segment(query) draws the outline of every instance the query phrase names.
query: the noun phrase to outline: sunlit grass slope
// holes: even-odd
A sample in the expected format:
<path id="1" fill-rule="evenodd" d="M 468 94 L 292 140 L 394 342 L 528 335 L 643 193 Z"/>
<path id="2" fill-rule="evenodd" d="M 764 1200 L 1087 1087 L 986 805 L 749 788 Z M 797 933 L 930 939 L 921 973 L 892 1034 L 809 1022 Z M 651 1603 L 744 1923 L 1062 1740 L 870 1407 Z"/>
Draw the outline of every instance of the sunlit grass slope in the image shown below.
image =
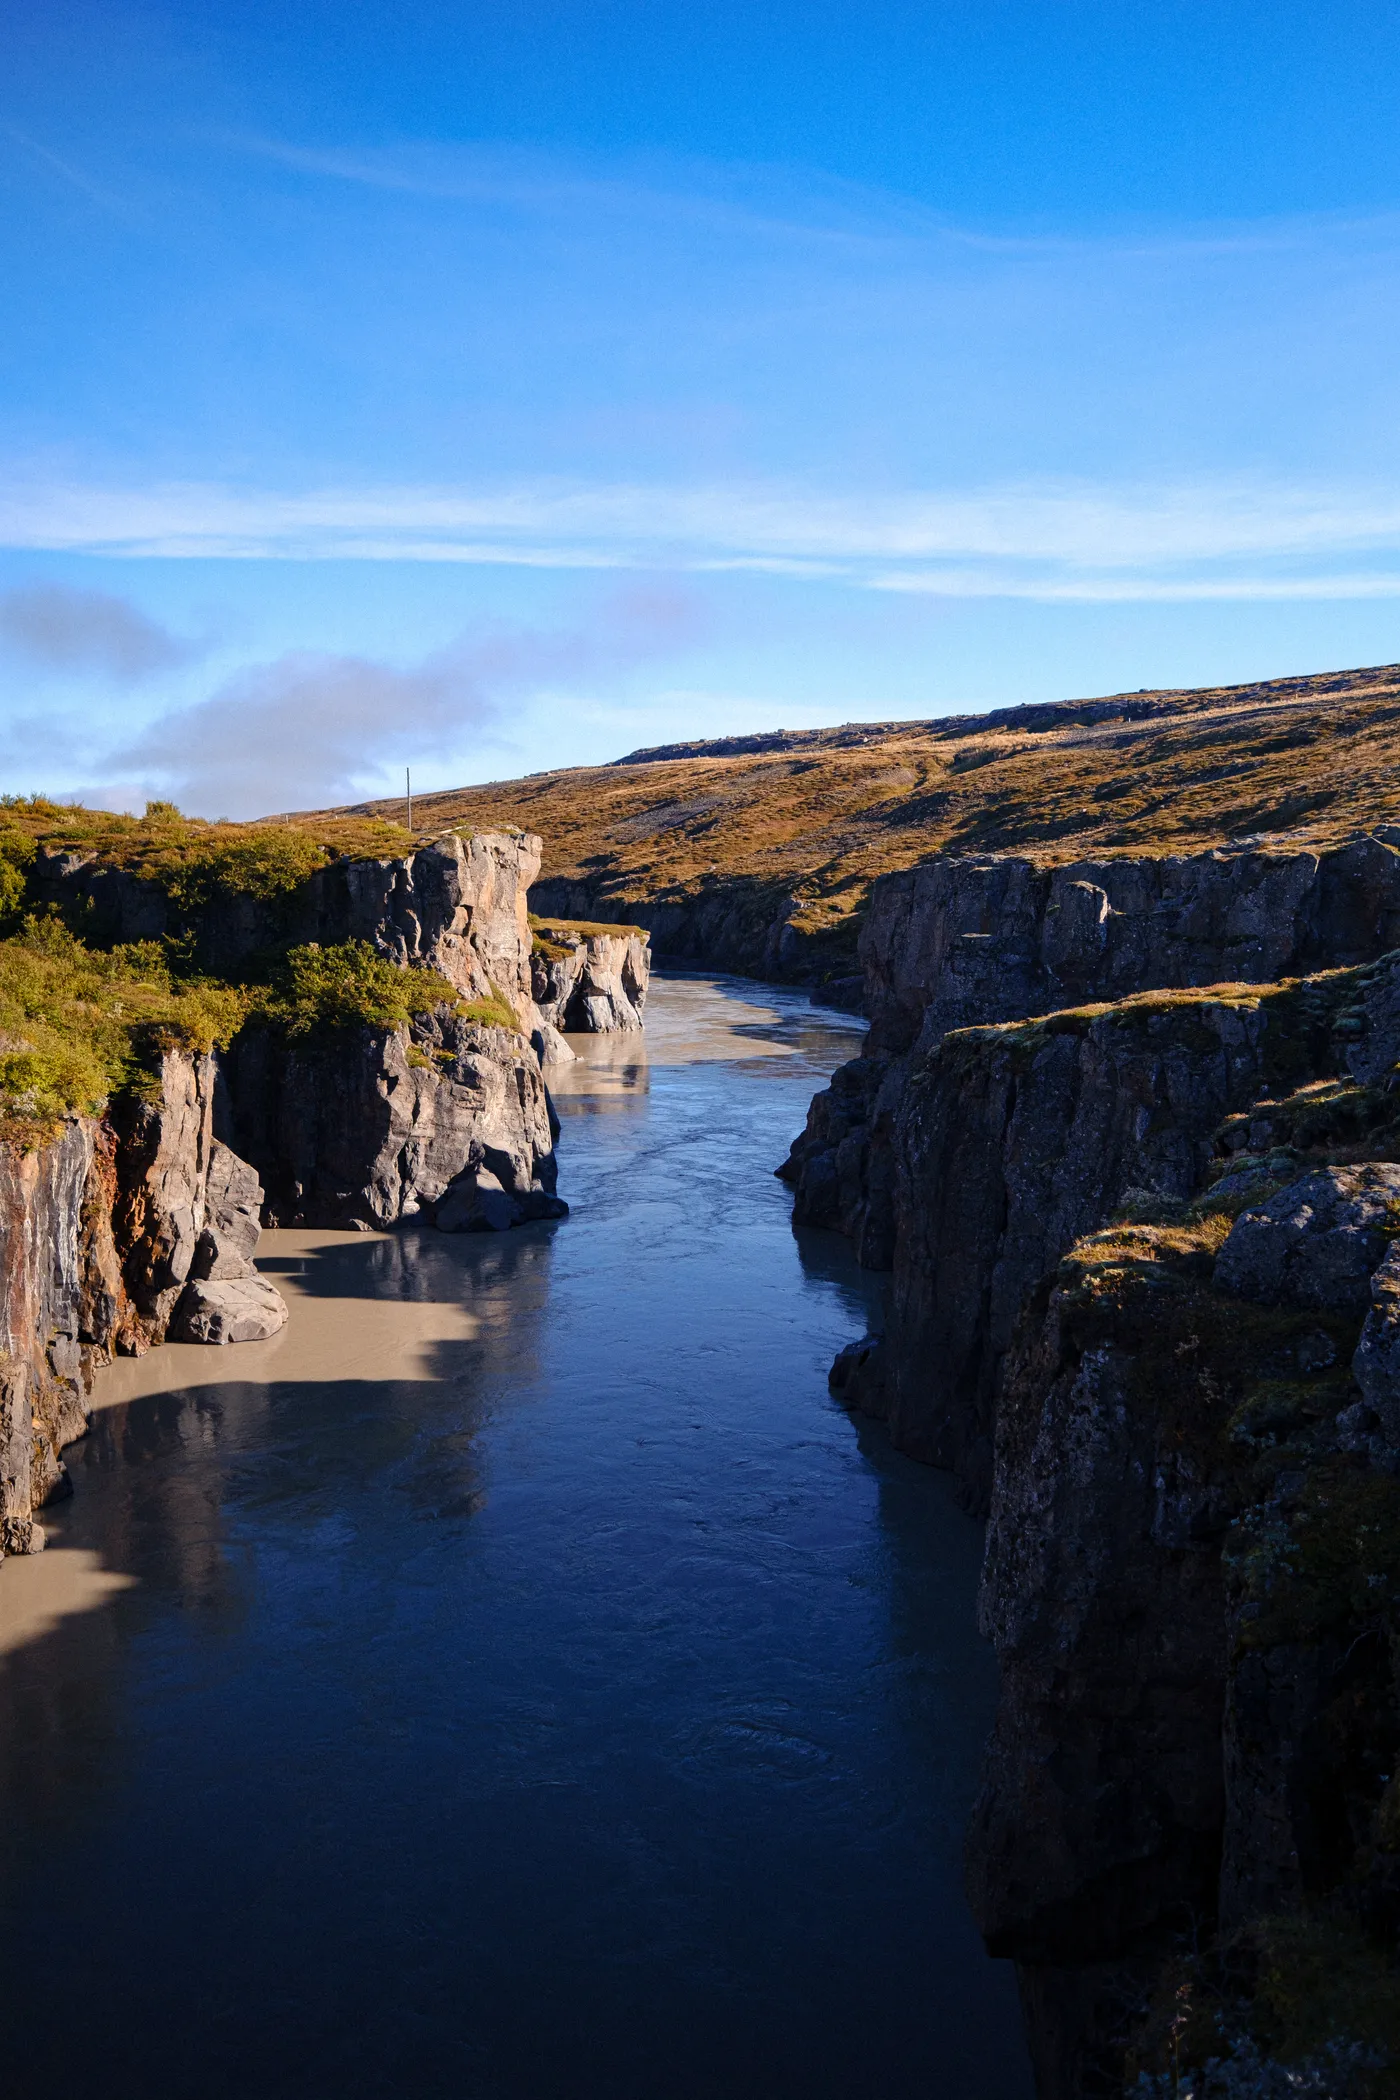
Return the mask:
<path id="1" fill-rule="evenodd" d="M 1046 863 L 1145 851 L 1189 853 L 1259 835 L 1294 847 L 1327 843 L 1383 821 L 1400 821 L 1400 664 L 1230 688 L 1138 693 L 962 717 L 763 735 L 641 752 L 609 766 L 569 769 L 415 798 L 415 828 L 521 826 L 545 839 L 544 874 L 585 885 L 592 909 L 623 919 L 641 902 L 685 901 L 719 885 L 797 899 L 803 926 L 839 938 L 877 875 L 943 853 L 1022 852 Z M 319 831 L 330 821 L 398 818 L 403 804 L 389 800 L 284 820 Z"/>

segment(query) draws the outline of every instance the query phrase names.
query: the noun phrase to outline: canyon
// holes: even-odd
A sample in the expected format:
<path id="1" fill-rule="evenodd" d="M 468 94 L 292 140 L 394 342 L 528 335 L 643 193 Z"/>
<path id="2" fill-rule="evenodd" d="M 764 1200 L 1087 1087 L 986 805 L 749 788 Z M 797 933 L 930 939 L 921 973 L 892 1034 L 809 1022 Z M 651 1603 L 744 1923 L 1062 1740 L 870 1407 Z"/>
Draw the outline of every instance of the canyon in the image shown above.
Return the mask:
<path id="1" fill-rule="evenodd" d="M 171 1337 L 219 1341 L 274 1329 L 282 1300 L 251 1272 L 259 1220 L 276 1229 L 494 1231 L 559 1217 L 556 1105 L 580 1036 L 642 1029 L 651 953 L 798 983 L 870 1020 L 862 1051 L 831 1072 L 777 1173 L 792 1189 L 794 1226 L 834 1235 L 886 1289 L 884 1316 L 835 1355 L 830 1390 L 906 1455 L 951 1474 L 962 1509 L 987 1525 L 979 1622 L 1001 1665 L 998 1702 L 967 1845 L 968 1892 L 988 1948 L 1016 1965 L 1041 2100 L 1165 2092 L 1211 2060 L 1288 2079 L 1361 2100 L 1397 2089 L 1400 1794 L 1400 801 L 1393 756 L 1400 673 L 1393 667 L 1206 692 L 1127 695 L 950 721 L 783 733 L 633 753 L 616 766 L 423 798 L 433 823 L 488 817 L 495 829 L 396 841 L 384 805 L 282 818 L 248 840 L 134 831 L 93 846 L 63 814 L 40 813 L 24 875 L 30 900 L 117 954 L 162 942 L 239 993 L 239 1020 L 212 1049 L 166 1044 L 104 1111 L 61 1116 L 43 1141 L 3 1152 L 4 1550 L 38 1545 L 96 1365 Z M 391 1016 L 296 1006 L 296 986 L 353 949 L 384 963 L 417 1000 Z M 200 885 L 201 854 L 250 854 L 254 875 Z M 519 817 L 556 818 L 551 862 Z M 261 875 L 274 841 L 296 879 Z"/>

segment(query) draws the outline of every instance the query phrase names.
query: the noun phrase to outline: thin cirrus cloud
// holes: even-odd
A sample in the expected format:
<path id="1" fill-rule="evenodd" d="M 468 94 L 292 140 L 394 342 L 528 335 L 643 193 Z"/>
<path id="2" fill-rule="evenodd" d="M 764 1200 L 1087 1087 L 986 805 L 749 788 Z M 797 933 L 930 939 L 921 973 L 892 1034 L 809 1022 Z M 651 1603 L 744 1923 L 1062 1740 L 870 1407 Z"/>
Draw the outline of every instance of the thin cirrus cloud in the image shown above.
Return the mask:
<path id="1" fill-rule="evenodd" d="M 175 635 L 117 595 L 55 582 L 41 582 L 0 593 L 0 648 L 45 672 L 97 676 L 126 685 L 188 664 L 204 652 L 201 644 Z"/>
<path id="2" fill-rule="evenodd" d="M 207 698 L 167 711 L 109 750 L 97 768 L 97 797 L 116 789 L 169 796 L 194 813 L 245 816 L 352 799 L 370 789 L 381 793 L 392 768 L 428 754 L 469 756 L 481 743 L 507 743 L 503 721 L 509 701 L 626 668 L 666 652 L 694 630 L 698 609 L 676 590 L 637 590 L 618 594 L 598 607 L 592 619 L 574 630 L 480 629 L 406 667 L 360 655 L 301 650 L 238 671 Z"/>
<path id="3" fill-rule="evenodd" d="M 757 483 L 684 486 L 542 482 L 476 489 L 442 487 L 332 488 L 294 493 L 180 483 L 135 490 L 13 483 L 0 502 L 0 546 L 123 557 L 440 562 L 566 569 L 757 570 L 889 591 L 1072 600 L 1369 597 L 1400 594 L 1400 496 L 1384 488 L 1286 487 L 1224 481 L 1126 490 L 1064 482 L 933 493 L 846 494 Z M 179 660 L 190 648 L 104 594 L 43 586 L 0 599 L 0 634 L 55 663 L 93 666 L 127 677 Z"/>

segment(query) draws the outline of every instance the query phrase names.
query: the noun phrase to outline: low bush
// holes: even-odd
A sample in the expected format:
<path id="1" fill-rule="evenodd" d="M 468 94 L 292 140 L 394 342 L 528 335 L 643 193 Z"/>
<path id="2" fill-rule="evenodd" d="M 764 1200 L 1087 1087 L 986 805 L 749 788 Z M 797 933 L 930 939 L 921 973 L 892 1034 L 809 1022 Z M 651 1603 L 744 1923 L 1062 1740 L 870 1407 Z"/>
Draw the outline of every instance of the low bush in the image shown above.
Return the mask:
<path id="1" fill-rule="evenodd" d="M 160 943 L 128 944 L 105 953 L 90 951 L 55 918 L 30 916 L 17 936 L 0 941 L 0 1123 L 9 1134 L 41 1133 L 70 1111 L 96 1112 L 112 1095 L 139 1085 L 152 1073 L 163 1049 L 180 1048 L 203 1052 L 228 1042 L 245 1016 L 246 998 L 229 986 L 201 980 L 176 983 Z"/>
<path id="2" fill-rule="evenodd" d="M 305 1038 L 319 1031 L 363 1025 L 392 1029 L 443 1004 L 461 1012 L 463 1005 L 456 988 L 434 971 L 400 968 L 362 940 L 326 947 L 310 944 L 289 950 L 269 988 L 253 996 L 258 1010 L 294 1038 Z"/>

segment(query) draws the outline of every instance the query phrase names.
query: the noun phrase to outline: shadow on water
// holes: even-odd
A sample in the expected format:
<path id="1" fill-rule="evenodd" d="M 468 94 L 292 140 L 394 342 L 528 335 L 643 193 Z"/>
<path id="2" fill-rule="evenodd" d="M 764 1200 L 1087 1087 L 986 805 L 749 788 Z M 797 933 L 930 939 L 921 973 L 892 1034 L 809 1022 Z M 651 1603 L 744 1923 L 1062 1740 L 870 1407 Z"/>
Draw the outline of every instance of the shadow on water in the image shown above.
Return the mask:
<path id="1" fill-rule="evenodd" d="M 103 1374 L 92 1435 L 71 1454 L 77 1494 L 55 1517 L 53 1552 L 0 1570 L 1 1817 L 0 1962 L 11 2007 L 6 2068 L 26 2094 L 356 2100 L 384 2094 L 531 2100 L 844 2100 L 851 2095 L 1023 2100 L 1029 2086 L 1009 1976 L 982 1954 L 960 1893 L 961 1835 L 995 1686 L 970 1620 L 979 1540 L 942 1481 L 830 1402 L 824 1369 L 881 1289 L 826 1235 L 791 1232 L 788 1197 L 771 1176 L 819 1078 L 854 1042 L 784 995 L 694 981 L 659 987 L 649 1054 L 585 1067 L 560 1097 L 569 1222 L 497 1238 L 269 1234 L 265 1262 L 293 1303 L 282 1337 L 232 1353 L 173 1348 Z"/>

